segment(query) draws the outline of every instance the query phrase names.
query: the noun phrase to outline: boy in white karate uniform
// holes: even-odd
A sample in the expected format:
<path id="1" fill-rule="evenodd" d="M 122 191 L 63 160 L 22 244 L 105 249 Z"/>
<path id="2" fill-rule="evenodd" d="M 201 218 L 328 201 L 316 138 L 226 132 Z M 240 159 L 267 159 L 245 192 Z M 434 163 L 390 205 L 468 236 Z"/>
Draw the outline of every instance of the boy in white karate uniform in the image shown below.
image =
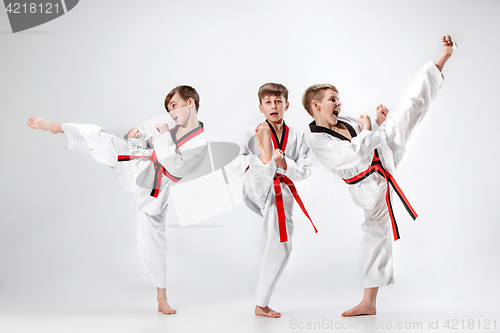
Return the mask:
<path id="1" fill-rule="evenodd" d="M 443 81 L 441 70 L 456 47 L 449 35 L 442 38 L 444 49 L 434 64 L 430 61 L 421 68 L 405 95 L 401 109 L 387 117 L 388 109 L 381 105 L 377 106 L 377 115 L 376 122 L 380 127 L 378 131 L 372 133 L 370 117 L 362 115 L 356 120 L 349 117 L 339 117 L 341 106 L 337 89 L 329 84 L 313 85 L 306 90 L 303 97 L 303 106 L 315 120 L 310 125 L 311 133 L 310 144 L 314 153 L 326 168 L 342 178 L 349 184 L 349 189 L 354 202 L 364 210 L 365 220 L 362 226 L 364 233 L 362 244 L 364 295 L 360 304 L 342 314 L 342 316 L 371 315 L 376 314 L 376 299 L 379 287 L 394 283 L 392 258 L 391 231 L 395 240 L 399 238 L 396 222 L 392 210 L 389 183 L 400 197 L 411 216 L 416 219 L 416 214 L 392 176 L 404 154 L 408 140 L 417 124 L 421 121 L 438 92 Z"/>
<path id="2" fill-rule="evenodd" d="M 307 217 L 309 217 L 303 206 L 292 181 L 300 181 L 310 176 L 310 149 L 304 138 L 304 134 L 296 131 L 286 125 L 283 119 L 284 113 L 289 108 L 288 97 L 288 90 L 282 84 L 268 83 L 260 87 L 258 94 L 260 111 L 265 115 L 266 121 L 250 128 L 244 136 L 239 141 L 240 155 L 233 163 L 234 170 L 245 175 L 243 187 L 244 200 L 248 207 L 263 217 L 263 228 L 261 248 L 262 260 L 257 286 L 255 315 L 278 318 L 282 315 L 268 306 L 273 291 L 288 261 L 292 246 L 291 240 L 293 232 L 292 210 L 294 198 L 300 205 Z"/>
<path id="3" fill-rule="evenodd" d="M 82 144 L 90 149 L 93 157 L 100 163 L 107 165 L 114 169 L 124 190 L 132 192 L 133 200 L 137 205 L 137 240 L 139 256 L 144 276 L 148 282 L 157 288 L 158 311 L 167 314 L 177 313 L 167 302 L 166 289 L 166 256 L 165 219 L 171 185 L 197 169 L 199 161 L 203 159 L 207 151 L 207 142 L 203 133 L 203 124 L 198 121 L 199 96 L 195 89 L 189 86 L 178 86 L 168 93 L 165 100 L 165 108 L 177 125 L 171 130 L 165 122 L 155 126 L 159 133 L 148 133 L 138 128 L 131 129 L 123 139 L 107 133 L 99 126 L 51 122 L 39 117 L 30 118 L 27 125 L 33 128 L 49 131 L 55 134 L 65 133 L 70 150 Z"/>

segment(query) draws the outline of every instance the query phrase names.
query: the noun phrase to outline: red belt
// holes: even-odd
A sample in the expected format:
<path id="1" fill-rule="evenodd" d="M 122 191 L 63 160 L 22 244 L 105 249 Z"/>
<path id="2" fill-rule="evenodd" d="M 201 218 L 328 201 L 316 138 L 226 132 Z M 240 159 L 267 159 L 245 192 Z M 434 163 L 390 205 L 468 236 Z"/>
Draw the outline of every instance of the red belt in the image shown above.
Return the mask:
<path id="1" fill-rule="evenodd" d="M 387 184 L 386 197 L 386 202 L 389 209 L 389 213 L 392 224 L 394 239 L 395 240 L 400 238 L 398 229 L 395 217 L 393 212 L 392 205 L 390 198 L 389 189 L 389 183 L 393 188 L 398 195 L 409 214 L 415 220 L 418 216 L 414 209 L 412 207 L 397 183 L 393 176 L 384 168 L 378 155 L 377 149 L 375 150 L 373 159 L 370 167 L 366 171 L 362 172 L 356 176 L 349 179 L 343 179 L 348 184 L 355 184 L 361 181 L 366 178 L 374 172 L 376 172 L 383 176 L 386 180 Z"/>
<path id="2" fill-rule="evenodd" d="M 183 178 L 176 177 L 172 175 L 165 169 L 161 163 L 159 163 L 155 151 L 153 150 L 152 156 L 145 156 L 123 155 L 118 155 L 118 162 L 129 161 L 133 159 L 144 158 L 152 161 L 154 165 L 155 175 L 153 188 L 150 195 L 156 198 L 158 196 L 160 189 L 162 175 L 164 175 L 168 178 L 174 182 L 178 182 Z"/>
<path id="3" fill-rule="evenodd" d="M 280 242 L 285 242 L 289 239 L 287 239 L 286 225 L 285 214 L 282 195 L 281 183 L 285 183 L 287 185 L 296 201 L 304 213 L 310 221 L 316 233 L 318 232 L 311 219 L 303 204 L 293 183 L 289 178 L 284 175 L 276 173 L 274 177 L 274 186 L 276 201 L 278 218 L 278 222 L 280 237 Z"/>

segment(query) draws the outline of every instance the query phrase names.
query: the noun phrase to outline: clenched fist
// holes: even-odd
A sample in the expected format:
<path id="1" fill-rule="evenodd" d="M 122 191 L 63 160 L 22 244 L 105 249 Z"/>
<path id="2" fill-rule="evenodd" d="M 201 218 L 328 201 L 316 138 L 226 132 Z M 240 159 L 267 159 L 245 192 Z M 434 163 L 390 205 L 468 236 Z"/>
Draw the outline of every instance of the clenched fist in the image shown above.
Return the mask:
<path id="1" fill-rule="evenodd" d="M 365 114 L 361 114 L 363 115 L 360 115 L 358 119 L 357 119 L 363 127 L 364 129 L 372 131 L 371 130 L 371 121 L 369 116 Z"/>
<path id="2" fill-rule="evenodd" d="M 142 135 L 137 127 L 135 128 L 133 128 L 128 131 L 127 134 L 129 138 L 134 138 L 136 139 L 141 137 Z"/>
<path id="3" fill-rule="evenodd" d="M 375 122 L 380 126 L 385 122 L 387 115 L 389 111 L 386 107 L 381 104 L 379 105 L 378 105 L 376 109 L 377 115 Z"/>

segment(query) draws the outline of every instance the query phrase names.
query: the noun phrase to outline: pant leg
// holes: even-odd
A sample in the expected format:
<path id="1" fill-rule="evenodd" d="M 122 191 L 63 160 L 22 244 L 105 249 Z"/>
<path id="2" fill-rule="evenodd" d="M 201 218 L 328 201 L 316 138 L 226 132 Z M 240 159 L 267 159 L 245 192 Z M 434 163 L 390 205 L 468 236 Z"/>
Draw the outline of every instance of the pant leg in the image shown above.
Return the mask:
<path id="1" fill-rule="evenodd" d="M 107 165 L 113 169 L 118 177 L 123 190 L 130 191 L 135 187 L 136 171 L 133 167 L 131 162 L 118 162 L 117 155 L 130 153 L 130 148 L 126 140 L 105 132 L 101 127 L 89 124 L 78 124 L 64 123 L 61 126 L 68 140 L 68 148 L 72 150 L 80 146 L 85 146 L 90 150 L 94 159 L 101 164 Z"/>
<path id="2" fill-rule="evenodd" d="M 139 259 L 144 276 L 148 283 L 159 288 L 166 289 L 166 254 L 167 248 L 165 230 L 166 221 L 165 220 L 167 207 L 164 207 L 160 214 L 153 216 L 147 214 L 138 208 L 137 217 L 137 242 Z"/>
<path id="3" fill-rule="evenodd" d="M 355 203 L 364 209 L 365 220 L 361 227 L 364 233 L 362 241 L 362 257 L 363 283 L 365 288 L 376 287 L 380 287 L 394 283 L 393 268 L 392 241 L 392 227 L 388 209 L 385 198 L 386 192 L 386 180 L 377 174 L 372 174 L 357 186 L 355 184 L 352 192 Z"/>
<path id="4" fill-rule="evenodd" d="M 431 102 L 435 99 L 443 81 L 443 77 L 432 61 L 428 61 L 419 71 L 404 96 L 400 109 L 393 113 L 390 113 L 383 125 L 379 128 L 386 133 L 387 139 L 387 143 L 393 152 L 395 165 L 397 166 L 404 155 L 407 143 L 412 134 L 415 127 L 423 118 L 427 112 Z"/>
<path id="5" fill-rule="evenodd" d="M 117 155 L 126 153 L 129 148 L 127 141 L 123 139 L 119 138 L 114 135 L 106 133 L 101 127 L 89 124 L 76 124 L 64 123 L 61 126 L 68 140 L 69 149 L 74 149 L 79 146 L 83 145 L 90 149 L 92 155 L 99 163 L 114 167 L 117 165 Z"/>
<path id="6" fill-rule="evenodd" d="M 291 215 L 286 214 L 287 233 L 288 241 L 280 244 L 277 212 L 275 201 L 263 214 L 264 218 L 261 247 L 262 259 L 257 286 L 256 297 L 256 304 L 262 307 L 267 307 L 275 287 L 288 262 L 292 247 L 293 223 Z"/>

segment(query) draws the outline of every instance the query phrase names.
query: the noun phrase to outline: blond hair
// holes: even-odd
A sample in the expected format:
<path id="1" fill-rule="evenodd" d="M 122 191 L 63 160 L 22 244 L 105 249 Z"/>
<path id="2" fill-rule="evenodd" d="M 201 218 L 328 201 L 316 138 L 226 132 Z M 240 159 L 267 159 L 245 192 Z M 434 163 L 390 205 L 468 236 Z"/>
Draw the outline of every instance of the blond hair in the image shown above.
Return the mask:
<path id="1" fill-rule="evenodd" d="M 302 102 L 303 106 L 308 113 L 313 116 L 311 104 L 313 100 L 319 102 L 324 98 L 324 94 L 326 90 L 330 89 L 334 90 L 337 94 L 339 93 L 337 88 L 330 84 L 315 84 L 306 89 L 302 98 Z"/>

